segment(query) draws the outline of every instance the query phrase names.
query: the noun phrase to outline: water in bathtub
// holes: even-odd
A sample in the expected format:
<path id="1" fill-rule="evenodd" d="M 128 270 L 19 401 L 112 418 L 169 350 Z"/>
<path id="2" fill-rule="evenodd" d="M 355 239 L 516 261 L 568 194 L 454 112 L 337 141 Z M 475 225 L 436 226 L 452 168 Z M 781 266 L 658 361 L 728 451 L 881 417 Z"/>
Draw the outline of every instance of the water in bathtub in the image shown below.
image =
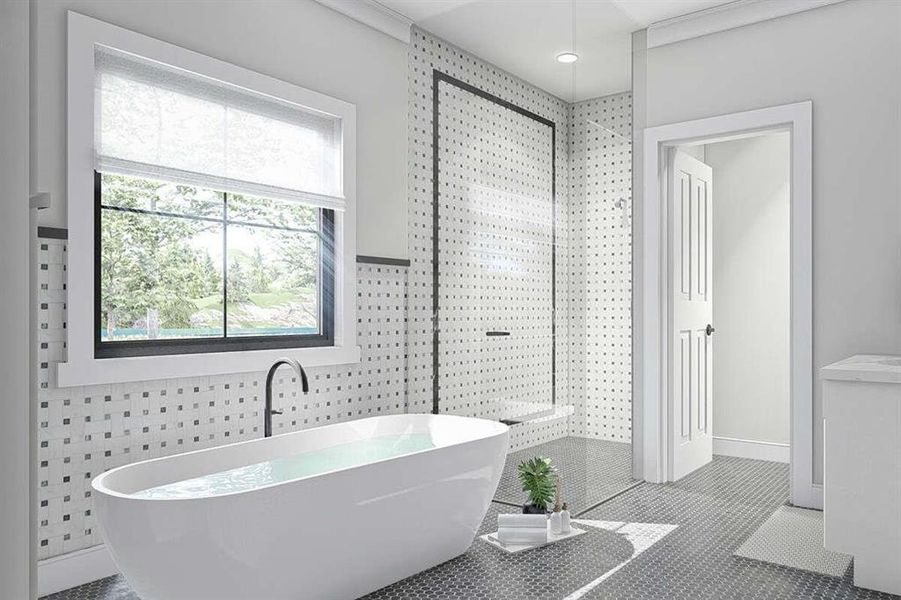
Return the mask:
<path id="1" fill-rule="evenodd" d="M 356 466 L 416 452 L 435 447 L 430 433 L 406 433 L 401 435 L 392 435 L 369 438 L 275 459 L 159 486 L 134 493 L 133 497 L 144 499 L 183 499 L 216 496 L 259 488 L 268 485 Z"/>

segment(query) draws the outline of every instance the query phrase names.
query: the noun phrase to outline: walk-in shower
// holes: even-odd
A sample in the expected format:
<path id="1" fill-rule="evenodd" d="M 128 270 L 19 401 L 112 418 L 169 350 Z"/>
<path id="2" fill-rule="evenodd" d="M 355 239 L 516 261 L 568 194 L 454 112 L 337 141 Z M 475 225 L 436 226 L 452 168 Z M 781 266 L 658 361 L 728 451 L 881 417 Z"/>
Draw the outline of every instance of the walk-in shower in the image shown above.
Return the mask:
<path id="1" fill-rule="evenodd" d="M 514 505 L 522 504 L 522 494 L 515 469 L 519 461 L 538 454 L 552 458 L 563 476 L 566 499 L 577 512 L 594 505 L 632 485 L 631 448 L 631 94 L 625 93 L 572 104 L 560 103 L 561 110 L 539 112 L 436 69 L 432 74 L 432 271 L 432 412 L 495 419 L 511 423 L 511 454 L 496 499 Z"/>

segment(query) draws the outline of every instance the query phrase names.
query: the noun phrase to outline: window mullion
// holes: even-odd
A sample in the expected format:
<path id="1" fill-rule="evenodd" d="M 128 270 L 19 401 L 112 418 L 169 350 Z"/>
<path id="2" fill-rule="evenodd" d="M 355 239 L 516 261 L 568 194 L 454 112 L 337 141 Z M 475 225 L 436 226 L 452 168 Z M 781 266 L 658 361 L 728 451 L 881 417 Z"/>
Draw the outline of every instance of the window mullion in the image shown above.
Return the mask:
<path id="1" fill-rule="evenodd" d="M 223 338 L 228 338 L 228 279 L 228 247 L 227 243 L 228 227 L 228 194 L 223 192 L 223 224 L 222 241 L 223 245 L 222 249 L 223 265 Z"/>

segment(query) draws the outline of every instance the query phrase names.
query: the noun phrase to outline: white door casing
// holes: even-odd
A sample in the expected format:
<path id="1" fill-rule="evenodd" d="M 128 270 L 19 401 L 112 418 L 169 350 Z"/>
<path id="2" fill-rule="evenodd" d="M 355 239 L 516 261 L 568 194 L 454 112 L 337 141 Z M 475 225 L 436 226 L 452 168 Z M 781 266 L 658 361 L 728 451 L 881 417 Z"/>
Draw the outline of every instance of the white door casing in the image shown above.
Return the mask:
<path id="1" fill-rule="evenodd" d="M 669 238 L 672 243 L 669 254 L 670 316 L 668 376 L 671 384 L 668 388 L 670 400 L 670 479 L 677 480 L 712 460 L 712 329 L 708 329 L 712 322 L 712 169 L 700 161 L 673 148 L 668 155 L 668 195 L 672 200 L 669 204 Z"/>
<path id="2" fill-rule="evenodd" d="M 636 134 L 636 149 L 642 157 L 636 188 L 636 204 L 633 219 L 636 260 L 633 266 L 633 328 L 636 333 L 633 342 L 633 361 L 636 384 L 633 391 L 633 452 L 636 477 L 656 484 L 670 480 L 668 409 L 667 339 L 669 331 L 668 257 L 666 152 L 673 147 L 748 137 L 771 131 L 790 131 L 791 138 L 791 503 L 797 506 L 822 509 L 822 486 L 813 479 L 814 431 L 812 280 L 812 189 L 813 105 L 809 100 L 795 103 L 648 127 Z"/>

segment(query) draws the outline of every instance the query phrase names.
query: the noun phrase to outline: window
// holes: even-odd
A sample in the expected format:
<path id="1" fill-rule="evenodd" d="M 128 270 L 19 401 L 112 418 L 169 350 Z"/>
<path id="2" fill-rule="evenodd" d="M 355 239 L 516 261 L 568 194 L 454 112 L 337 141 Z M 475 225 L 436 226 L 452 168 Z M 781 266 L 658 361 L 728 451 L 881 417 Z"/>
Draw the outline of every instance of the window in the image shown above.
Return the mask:
<path id="1" fill-rule="evenodd" d="M 327 345 L 333 343 L 334 269 L 334 210 L 316 208 L 295 202 L 231 194 L 190 186 L 98 172 L 95 176 L 100 235 L 95 289 L 97 313 L 96 353 L 100 356 L 123 356 L 200 351 Z"/>
<path id="2" fill-rule="evenodd" d="M 69 11 L 67 45 L 67 289 L 67 358 L 50 374 L 57 386 L 93 385 L 262 371 L 285 354 L 309 366 L 357 363 L 361 357 L 356 338 L 355 154 L 356 110 L 352 104 Z"/>
<path id="3" fill-rule="evenodd" d="M 95 49 L 95 221 L 98 232 L 95 248 L 95 354 L 97 358 L 329 345 L 333 343 L 334 289 L 334 210 L 341 207 L 339 159 L 341 124 L 338 119 L 101 46 Z"/>

